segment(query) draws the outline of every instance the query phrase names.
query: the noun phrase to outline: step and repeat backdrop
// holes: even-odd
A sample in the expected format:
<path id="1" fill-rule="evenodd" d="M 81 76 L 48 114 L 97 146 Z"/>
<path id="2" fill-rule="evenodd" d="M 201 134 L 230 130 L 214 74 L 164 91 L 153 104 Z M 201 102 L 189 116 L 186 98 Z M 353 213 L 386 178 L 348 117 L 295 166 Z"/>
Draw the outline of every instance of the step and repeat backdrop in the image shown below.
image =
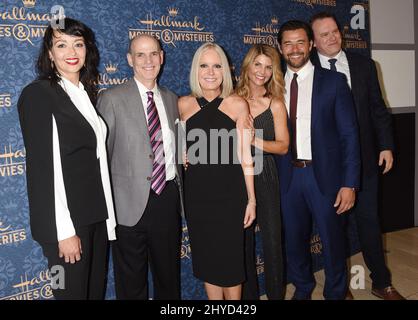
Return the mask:
<path id="1" fill-rule="evenodd" d="M 224 48 L 231 61 L 234 77 L 238 77 L 242 59 L 252 44 L 263 43 L 277 47 L 277 34 L 281 24 L 290 19 L 308 20 L 313 13 L 325 10 L 335 13 L 341 24 L 346 48 L 369 56 L 369 45 L 368 0 L 236 0 L 232 1 L 212 0 L 93 0 L 89 1 L 75 0 L 2 0 L 0 4 L 0 299 L 23 300 L 52 299 L 46 261 L 38 244 L 32 240 L 30 233 L 25 171 L 25 149 L 22 138 L 16 106 L 21 90 L 36 77 L 34 66 L 43 35 L 53 13 L 63 9 L 65 15 L 82 21 L 94 30 L 101 56 L 99 86 L 103 90 L 126 81 L 133 75 L 126 61 L 126 53 L 129 39 L 140 33 L 150 34 L 160 39 L 165 53 L 165 62 L 159 83 L 180 95 L 189 94 L 188 77 L 193 53 L 203 42 L 216 42 Z M 186 223 L 184 222 L 181 254 L 182 266 L 182 299 L 205 299 L 203 285 L 193 277 L 191 263 L 192 254 L 189 242 Z M 321 255 L 322 247 L 319 236 L 314 227 L 311 243 L 311 250 L 315 271 L 322 267 Z M 257 267 L 260 283 L 260 294 L 264 294 L 263 281 L 263 260 L 259 238 L 257 235 Z M 348 253 L 358 252 L 356 231 L 351 220 L 348 235 Z M 107 299 L 115 299 L 112 266 L 110 262 L 108 280 Z"/>

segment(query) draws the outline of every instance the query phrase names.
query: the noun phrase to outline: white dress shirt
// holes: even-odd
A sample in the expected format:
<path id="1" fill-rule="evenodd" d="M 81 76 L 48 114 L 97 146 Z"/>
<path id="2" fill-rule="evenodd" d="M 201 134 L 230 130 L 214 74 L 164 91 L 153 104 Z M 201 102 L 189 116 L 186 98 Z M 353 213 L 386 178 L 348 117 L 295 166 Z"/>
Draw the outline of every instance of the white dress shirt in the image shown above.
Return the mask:
<path id="1" fill-rule="evenodd" d="M 108 218 L 106 222 L 109 240 L 115 240 L 116 236 L 115 232 L 116 224 L 113 201 L 112 197 L 107 159 L 106 146 L 105 142 L 107 130 L 105 123 L 98 115 L 95 110 L 81 81 L 78 87 L 68 80 L 62 77 L 59 83 L 69 96 L 71 100 L 78 110 L 88 122 L 95 132 L 97 143 L 97 157 L 100 161 L 101 177 L 108 214 Z M 52 114 L 53 126 L 53 153 L 54 177 L 55 212 L 58 241 L 66 239 L 76 234 L 75 230 L 68 207 L 62 170 L 58 130 L 54 116 Z"/>
<path id="2" fill-rule="evenodd" d="M 297 151 L 297 155 L 298 159 L 308 160 L 312 160 L 311 139 L 311 123 L 312 95 L 314 71 L 314 66 L 309 60 L 306 65 L 296 73 L 299 75 L 297 77 L 298 89 L 297 112 L 296 117 L 296 129 L 297 135 L 296 139 Z M 288 67 L 285 77 L 286 94 L 285 95 L 286 107 L 289 115 L 290 101 L 290 87 L 294 72 Z"/>
<path id="3" fill-rule="evenodd" d="M 175 146 L 174 133 L 172 133 L 170 129 L 166 112 L 164 104 L 159 90 L 157 84 L 151 90 L 147 88 L 140 82 L 134 78 L 139 90 L 146 120 L 148 121 L 148 117 L 147 108 L 148 97 L 147 92 L 152 91 L 157 110 L 161 125 L 162 131 L 163 144 L 165 159 L 166 182 L 167 181 L 174 179 L 176 171 L 175 164 Z"/>
<path id="4" fill-rule="evenodd" d="M 338 72 L 342 73 L 346 75 L 348 84 L 351 90 L 351 82 L 350 71 L 348 61 L 346 55 L 344 51 L 340 50 L 340 52 L 334 57 L 333 58 L 337 60 L 335 65 Z M 321 66 L 326 69 L 330 69 L 330 66 L 329 59 L 333 59 L 323 55 L 318 52 L 318 54 Z"/>

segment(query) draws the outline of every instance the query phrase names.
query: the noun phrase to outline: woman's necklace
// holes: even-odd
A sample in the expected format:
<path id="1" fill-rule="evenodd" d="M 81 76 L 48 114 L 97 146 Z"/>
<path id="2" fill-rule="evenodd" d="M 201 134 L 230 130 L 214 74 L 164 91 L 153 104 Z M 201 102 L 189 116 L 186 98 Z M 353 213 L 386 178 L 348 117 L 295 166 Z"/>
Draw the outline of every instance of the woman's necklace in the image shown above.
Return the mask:
<path id="1" fill-rule="evenodd" d="M 264 98 L 266 93 L 265 91 L 264 94 L 259 96 L 253 96 L 251 95 L 248 99 L 248 100 L 253 101 L 254 101 L 260 98 Z"/>

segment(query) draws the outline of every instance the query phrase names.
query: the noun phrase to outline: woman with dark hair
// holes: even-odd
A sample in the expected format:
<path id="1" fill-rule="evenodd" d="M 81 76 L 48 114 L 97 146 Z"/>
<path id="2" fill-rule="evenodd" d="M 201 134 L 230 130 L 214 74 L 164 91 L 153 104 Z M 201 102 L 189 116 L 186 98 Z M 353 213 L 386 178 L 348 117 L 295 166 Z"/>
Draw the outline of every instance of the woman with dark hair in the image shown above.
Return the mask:
<path id="1" fill-rule="evenodd" d="M 106 135 L 106 126 L 93 107 L 97 93 L 95 84 L 98 74 L 99 55 L 92 30 L 82 23 L 65 17 L 63 28 L 49 26 L 45 33 L 37 64 L 39 77 L 22 91 L 18 104 L 19 116 L 26 150 L 27 184 L 32 237 L 40 244 L 51 268 L 58 265 L 63 267 L 58 269 L 66 273 L 57 275 L 57 279 L 66 281 L 56 283 L 57 287 L 52 287 L 55 299 L 104 299 L 107 253 L 107 241 L 115 239 L 115 218 L 109 178 L 105 143 Z"/>
<path id="2" fill-rule="evenodd" d="M 259 44 L 250 48 L 242 63 L 240 79 L 237 85 L 236 93 L 248 102 L 253 120 L 253 125 L 257 132 L 252 143 L 254 147 L 261 151 L 263 161 L 256 161 L 254 183 L 257 202 L 257 222 L 260 227 L 264 259 L 265 284 L 268 300 L 278 300 L 284 298 L 283 260 L 281 238 L 281 222 L 280 201 L 279 180 L 273 154 L 286 154 L 289 144 L 289 134 L 287 128 L 287 115 L 284 100 L 284 81 L 280 66 L 279 52 L 271 46 Z M 254 272 L 249 271 L 248 281 L 244 286 L 244 298 L 248 294 L 246 290 L 254 291 L 256 281 Z M 255 255 L 251 253 L 246 262 L 255 264 L 254 260 L 249 259 Z M 247 270 L 254 270 L 255 266 L 247 265 Z M 249 243 L 248 250 L 254 247 Z M 261 168 L 257 167 L 257 163 L 262 164 Z"/>

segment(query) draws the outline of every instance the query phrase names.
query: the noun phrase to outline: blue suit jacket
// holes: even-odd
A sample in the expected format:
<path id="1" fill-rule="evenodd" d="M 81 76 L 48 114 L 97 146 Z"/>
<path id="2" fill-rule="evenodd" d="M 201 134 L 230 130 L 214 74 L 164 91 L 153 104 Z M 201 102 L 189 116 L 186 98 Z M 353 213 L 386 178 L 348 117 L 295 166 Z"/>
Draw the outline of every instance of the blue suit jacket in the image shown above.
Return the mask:
<path id="1" fill-rule="evenodd" d="M 369 58 L 355 53 L 345 52 L 348 61 L 350 72 L 352 92 L 357 115 L 360 135 L 360 140 L 362 171 L 365 177 L 375 176 L 379 171 L 378 166 L 379 152 L 383 150 L 394 150 L 394 143 L 392 125 L 392 117 L 387 108 L 383 99 L 377 75 L 376 67 L 374 61 Z M 316 66 L 321 66 L 318 55 L 315 49 L 311 52 L 311 61 Z"/>
<path id="2" fill-rule="evenodd" d="M 311 128 L 312 164 L 316 179 L 322 194 L 334 197 L 341 187 L 347 187 L 358 188 L 360 183 L 360 153 L 357 120 L 352 95 L 344 75 L 340 73 L 323 69 L 315 66 L 312 95 Z M 294 168 L 291 163 L 291 152 L 289 151 L 286 155 L 277 157 L 277 161 L 280 179 L 281 191 L 286 193 L 289 187 Z"/>

